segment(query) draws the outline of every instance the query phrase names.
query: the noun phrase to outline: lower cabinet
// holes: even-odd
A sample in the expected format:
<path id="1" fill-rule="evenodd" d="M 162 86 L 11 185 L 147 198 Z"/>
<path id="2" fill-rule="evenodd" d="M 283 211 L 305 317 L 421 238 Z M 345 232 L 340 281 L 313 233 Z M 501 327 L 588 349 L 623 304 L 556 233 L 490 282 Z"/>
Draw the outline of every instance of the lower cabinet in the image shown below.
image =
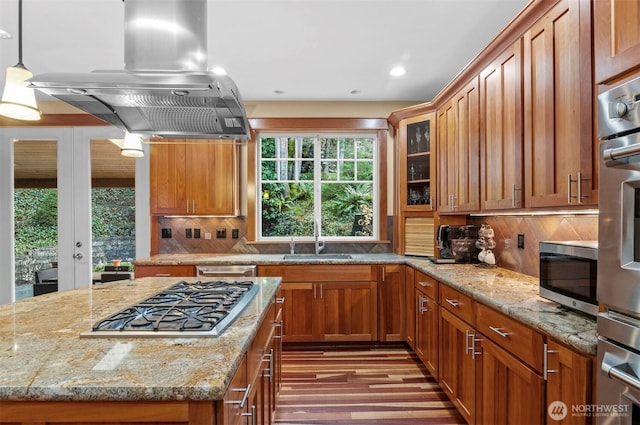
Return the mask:
<path id="1" fill-rule="evenodd" d="M 469 343 L 469 338 L 475 338 L 473 327 L 449 311 L 444 306 L 439 309 L 441 314 L 440 327 L 440 366 L 439 381 L 442 388 L 465 419 L 470 424 L 476 423 L 476 357 L 477 353 Z"/>
<path id="2" fill-rule="evenodd" d="M 280 266 L 260 266 L 259 276 L 282 276 L 281 294 L 284 299 L 283 308 L 283 342 L 309 342 L 376 341 L 378 337 L 378 299 L 376 275 L 376 266 L 364 265 L 347 265 L 343 266 L 329 265 L 293 266 L 284 265 Z"/>
<path id="3" fill-rule="evenodd" d="M 415 304 L 407 309 L 407 340 L 430 373 L 437 378 L 440 385 L 467 423 L 492 425 L 509 424 L 591 424 L 591 417 L 571 414 L 572 406 L 587 406 L 593 403 L 593 358 L 577 352 L 498 311 L 477 302 L 453 288 L 436 280 L 416 269 L 406 271 L 407 280 L 413 276 L 414 286 L 406 285 L 406 294 L 413 290 Z M 548 416 L 547 407 L 555 401 L 562 401 L 568 409 L 566 418 L 558 422 Z"/>
<path id="4" fill-rule="evenodd" d="M 414 350 L 422 361 L 432 376 L 438 380 L 439 336 L 439 312 L 437 299 L 438 287 L 438 282 L 432 278 L 420 272 L 415 272 L 414 292 L 415 338 Z"/>
<path id="5" fill-rule="evenodd" d="M 380 341 L 404 341 L 406 338 L 406 324 L 404 319 L 406 315 L 405 310 L 406 306 L 405 281 L 405 266 L 400 264 L 378 265 L 378 336 Z"/>
<path id="6" fill-rule="evenodd" d="M 527 424 L 545 424 L 546 410 L 544 405 L 545 395 L 545 383 L 543 377 L 532 370 L 512 355 L 487 339 L 482 339 L 480 352 L 481 366 L 479 385 L 479 397 L 476 414 L 478 418 L 477 423 L 490 425 Z"/>
<path id="7" fill-rule="evenodd" d="M 280 372 L 281 348 L 278 321 L 280 316 L 278 299 L 274 299 L 264 320 L 241 363 L 231 381 L 223 400 L 218 402 L 217 414 L 217 424 L 232 425 L 272 425 L 281 377 Z"/>

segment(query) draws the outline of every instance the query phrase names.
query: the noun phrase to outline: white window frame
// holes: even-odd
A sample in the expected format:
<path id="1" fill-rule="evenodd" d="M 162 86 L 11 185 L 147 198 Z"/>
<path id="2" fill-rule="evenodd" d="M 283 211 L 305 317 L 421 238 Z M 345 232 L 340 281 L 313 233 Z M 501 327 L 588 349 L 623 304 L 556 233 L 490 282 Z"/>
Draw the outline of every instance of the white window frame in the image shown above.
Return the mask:
<path id="1" fill-rule="evenodd" d="M 266 237 L 262 235 L 262 193 L 262 165 L 261 144 L 263 138 L 276 138 L 280 137 L 293 138 L 314 137 L 316 141 L 314 148 L 314 178 L 313 182 L 314 188 L 314 220 L 320 222 L 321 206 L 321 183 L 331 183 L 331 181 L 322 181 L 320 171 L 322 160 L 320 143 L 316 143 L 322 138 L 368 138 L 373 139 L 373 158 L 365 161 L 371 161 L 373 166 L 373 179 L 370 183 L 373 187 L 372 203 L 373 209 L 372 236 L 325 236 L 320 228 L 320 236 L 323 241 L 346 242 L 379 241 L 379 222 L 380 218 L 379 203 L 379 188 L 380 184 L 379 167 L 379 158 L 380 142 L 377 132 L 350 131 L 335 133 L 337 132 L 266 131 L 257 133 L 256 140 L 256 150 L 257 154 L 256 169 L 256 201 L 255 205 L 256 211 L 256 237 L 257 241 L 270 242 L 301 241 L 314 240 L 314 235 L 304 236 L 293 236 L 287 235 Z M 358 183 L 363 181 L 354 180 L 352 181 L 335 181 L 335 183 Z M 282 180 L 281 183 L 296 183 L 296 180 Z M 296 162 L 300 158 L 295 158 Z"/>

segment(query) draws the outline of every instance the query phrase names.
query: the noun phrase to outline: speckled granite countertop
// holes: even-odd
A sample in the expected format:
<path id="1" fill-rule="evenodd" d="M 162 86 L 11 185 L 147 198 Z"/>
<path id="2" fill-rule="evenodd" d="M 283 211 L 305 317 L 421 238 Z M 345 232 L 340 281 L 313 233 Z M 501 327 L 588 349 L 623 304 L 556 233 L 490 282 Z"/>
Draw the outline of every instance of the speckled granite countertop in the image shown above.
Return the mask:
<path id="1" fill-rule="evenodd" d="M 218 337 L 174 338 L 92 338 L 80 337 L 80 333 L 90 330 L 94 322 L 165 288 L 182 278 L 146 278 L 102 284 L 87 288 L 43 295 L 0 307 L 0 400 L 216 400 L 222 398 L 229 382 L 254 336 L 280 283 L 280 278 L 255 278 L 260 290 L 244 312 Z M 195 282 L 195 277 L 183 279 Z"/>
<path id="2" fill-rule="evenodd" d="M 230 264 L 255 264 L 259 265 L 280 264 L 407 264 L 458 290 L 474 299 L 526 324 L 585 354 L 595 355 L 597 346 L 596 325 L 595 318 L 571 311 L 554 302 L 538 297 L 538 278 L 499 268 L 481 268 L 473 264 L 437 265 L 421 257 L 407 257 L 389 253 L 382 254 L 352 254 L 352 259 L 347 260 L 311 259 L 283 261 L 283 254 L 212 255 L 208 254 L 164 254 L 136 260 L 135 265 Z"/>

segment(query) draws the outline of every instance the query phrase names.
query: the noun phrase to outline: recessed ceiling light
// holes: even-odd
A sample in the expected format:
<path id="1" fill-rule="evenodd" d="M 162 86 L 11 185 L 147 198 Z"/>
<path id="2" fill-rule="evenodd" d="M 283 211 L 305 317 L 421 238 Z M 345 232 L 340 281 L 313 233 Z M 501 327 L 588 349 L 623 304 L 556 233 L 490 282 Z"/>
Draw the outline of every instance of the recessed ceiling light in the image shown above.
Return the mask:
<path id="1" fill-rule="evenodd" d="M 214 67 L 211 71 L 216 75 L 226 75 L 226 71 L 224 68 L 220 67 Z"/>
<path id="2" fill-rule="evenodd" d="M 277 94 L 284 94 L 284 91 L 282 90 L 274 90 L 274 93 Z"/>
<path id="3" fill-rule="evenodd" d="M 353 95 L 361 93 L 360 92 L 360 90 L 356 89 L 352 90 L 351 89 L 350 94 L 352 94 Z"/>
<path id="4" fill-rule="evenodd" d="M 406 69 L 404 67 L 400 66 L 395 66 L 397 67 L 392 68 L 390 72 L 390 75 L 393 76 L 401 76 L 405 74 L 406 73 Z"/>
<path id="5" fill-rule="evenodd" d="M 0 29 L 0 39 L 8 39 L 12 38 L 12 35 L 8 32 L 2 29 Z"/>

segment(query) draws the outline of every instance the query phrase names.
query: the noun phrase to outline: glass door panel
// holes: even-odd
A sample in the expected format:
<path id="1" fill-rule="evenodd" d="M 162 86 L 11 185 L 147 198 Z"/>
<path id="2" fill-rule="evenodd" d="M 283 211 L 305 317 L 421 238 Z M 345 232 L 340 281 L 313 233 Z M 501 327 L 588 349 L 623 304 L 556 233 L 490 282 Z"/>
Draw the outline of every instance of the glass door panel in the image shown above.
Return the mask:
<path id="1" fill-rule="evenodd" d="M 17 300 L 58 290 L 58 256 L 57 252 L 58 240 L 58 221 L 57 156 L 58 142 L 54 140 L 21 140 L 13 142 L 14 158 L 14 207 L 15 237 L 14 249 L 15 257 L 15 300 Z"/>

